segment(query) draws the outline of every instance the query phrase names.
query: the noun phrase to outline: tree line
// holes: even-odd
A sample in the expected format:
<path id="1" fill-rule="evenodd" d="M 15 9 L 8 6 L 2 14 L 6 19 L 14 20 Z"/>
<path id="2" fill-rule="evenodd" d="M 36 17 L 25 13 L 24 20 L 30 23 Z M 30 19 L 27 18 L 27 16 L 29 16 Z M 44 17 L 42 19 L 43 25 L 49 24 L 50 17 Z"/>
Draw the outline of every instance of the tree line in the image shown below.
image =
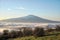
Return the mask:
<path id="1" fill-rule="evenodd" d="M 32 28 L 26 27 L 19 28 L 19 31 L 17 31 L 13 30 L 9 32 L 9 30 L 4 30 L 2 35 L 0 36 L 0 40 L 6 40 L 12 38 L 23 37 L 28 36 L 41 37 L 46 36 L 51 34 L 48 33 L 52 32 L 56 31 L 54 32 L 60 32 L 60 26 L 58 24 L 55 29 L 49 28 L 47 25 L 47 30 L 43 30 L 45 29 L 41 27 L 35 27 L 33 31 Z"/>

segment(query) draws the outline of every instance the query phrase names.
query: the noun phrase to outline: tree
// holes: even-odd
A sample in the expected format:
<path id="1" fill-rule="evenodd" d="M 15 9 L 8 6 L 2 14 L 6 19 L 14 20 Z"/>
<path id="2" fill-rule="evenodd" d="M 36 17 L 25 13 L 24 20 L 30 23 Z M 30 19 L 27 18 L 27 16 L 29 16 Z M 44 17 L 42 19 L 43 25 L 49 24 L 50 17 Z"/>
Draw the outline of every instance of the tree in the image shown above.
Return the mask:
<path id="1" fill-rule="evenodd" d="M 23 35 L 26 36 L 31 36 L 32 34 L 32 29 L 27 27 L 22 28 L 25 29 L 23 31 Z"/>
<path id="2" fill-rule="evenodd" d="M 60 26 L 58 24 L 56 27 L 56 31 L 60 31 Z"/>
<path id="3" fill-rule="evenodd" d="M 8 36 L 9 32 L 9 30 L 3 30 L 3 36 L 2 36 L 4 39 L 5 40 L 9 38 Z"/>
<path id="4" fill-rule="evenodd" d="M 17 32 L 13 30 L 11 32 L 11 38 L 16 38 L 17 36 L 16 37 Z"/>
<path id="5" fill-rule="evenodd" d="M 8 35 L 9 31 L 10 30 L 3 30 L 3 35 Z"/>
<path id="6" fill-rule="evenodd" d="M 19 37 L 23 37 L 23 32 L 21 31 L 17 31 L 17 36 Z"/>
<path id="7" fill-rule="evenodd" d="M 36 27 L 34 31 L 34 36 L 40 37 L 45 35 L 45 33 L 44 28 L 42 28 Z"/>

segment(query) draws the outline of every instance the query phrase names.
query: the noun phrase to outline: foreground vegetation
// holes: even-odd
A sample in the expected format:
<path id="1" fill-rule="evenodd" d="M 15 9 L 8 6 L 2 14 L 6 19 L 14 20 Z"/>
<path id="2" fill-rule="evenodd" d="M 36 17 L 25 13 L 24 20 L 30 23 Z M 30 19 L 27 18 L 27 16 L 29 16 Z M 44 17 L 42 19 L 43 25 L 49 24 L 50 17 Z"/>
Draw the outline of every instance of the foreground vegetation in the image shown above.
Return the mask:
<path id="1" fill-rule="evenodd" d="M 14 31 L 13 29 L 10 33 L 9 30 L 5 30 L 3 31 L 3 35 L 0 36 L 0 40 L 60 40 L 60 26 L 56 26 L 56 28 L 55 29 L 49 28 L 47 25 L 47 30 L 43 30 L 45 29 L 40 27 L 35 27 L 35 29 L 33 31 L 32 28 L 28 27 L 19 28 L 19 31 L 15 31 L 17 30 Z M 22 31 L 22 29 L 23 29 L 23 30 Z"/>
<path id="2" fill-rule="evenodd" d="M 26 37 L 18 38 L 12 39 L 13 40 L 60 40 L 60 35 L 56 36 L 55 35 L 53 36 L 49 36 L 41 37 L 37 37 L 37 38 L 33 36 Z M 10 39 L 10 40 L 11 40 L 11 39 Z"/>

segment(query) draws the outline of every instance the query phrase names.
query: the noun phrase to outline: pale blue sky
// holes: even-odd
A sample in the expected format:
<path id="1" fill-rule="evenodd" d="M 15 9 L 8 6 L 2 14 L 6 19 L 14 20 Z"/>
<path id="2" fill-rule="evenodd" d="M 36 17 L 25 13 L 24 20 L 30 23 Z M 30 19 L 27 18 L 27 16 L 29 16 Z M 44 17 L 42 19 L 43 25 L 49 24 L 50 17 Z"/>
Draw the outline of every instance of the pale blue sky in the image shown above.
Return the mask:
<path id="1" fill-rule="evenodd" d="M 0 0 L 0 21 L 2 19 L 6 19 L 11 18 L 20 17 L 28 15 L 34 15 L 44 18 L 52 20 L 55 20 L 60 21 L 60 0 Z"/>

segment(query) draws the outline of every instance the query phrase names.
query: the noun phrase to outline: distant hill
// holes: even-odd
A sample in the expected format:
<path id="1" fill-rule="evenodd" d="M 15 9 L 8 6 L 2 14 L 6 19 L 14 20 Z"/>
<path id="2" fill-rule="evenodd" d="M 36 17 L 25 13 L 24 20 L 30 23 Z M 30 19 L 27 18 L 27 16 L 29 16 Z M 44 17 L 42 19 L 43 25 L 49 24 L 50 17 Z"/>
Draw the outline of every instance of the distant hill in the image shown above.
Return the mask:
<path id="1" fill-rule="evenodd" d="M 60 23 L 60 21 L 54 21 L 42 18 L 39 17 L 34 15 L 28 15 L 28 16 L 16 18 L 14 18 L 3 20 L 1 21 L 12 22 L 27 22 L 38 23 Z"/>

